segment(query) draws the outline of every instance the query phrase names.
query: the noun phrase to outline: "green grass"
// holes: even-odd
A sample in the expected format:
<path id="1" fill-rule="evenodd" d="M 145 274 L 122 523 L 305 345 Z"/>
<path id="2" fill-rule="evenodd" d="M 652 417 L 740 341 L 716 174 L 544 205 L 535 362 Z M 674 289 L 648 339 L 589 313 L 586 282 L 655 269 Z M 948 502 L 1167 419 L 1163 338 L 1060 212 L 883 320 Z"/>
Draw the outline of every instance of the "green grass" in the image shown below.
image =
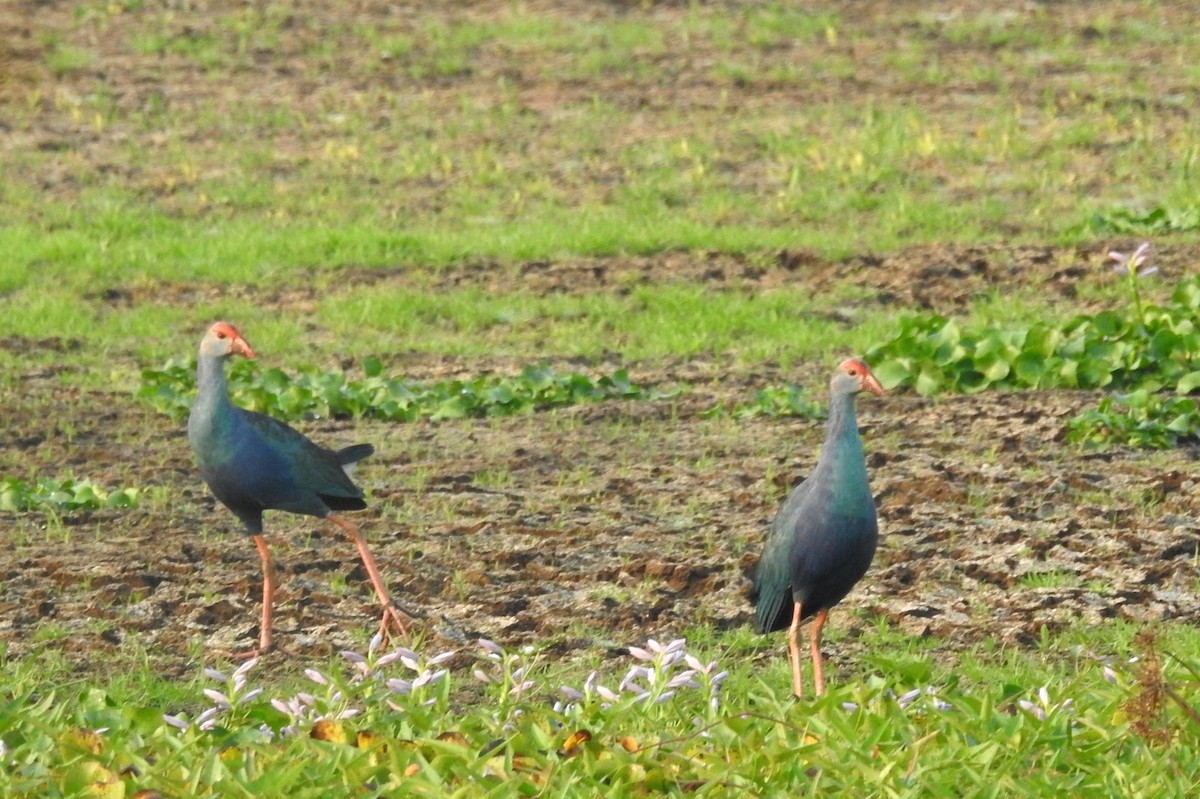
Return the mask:
<path id="1" fill-rule="evenodd" d="M 1171 206 L 1190 199 L 1195 149 L 1175 116 L 1124 101 L 1128 76 L 1142 74 L 1136 51 L 1142 43 L 1170 47 L 1186 63 L 1200 40 L 1177 27 L 1123 26 L 1090 38 L 1049 17 L 1028 29 L 988 14 L 943 21 L 909 10 L 875 27 L 829 10 L 808 12 L 766 2 L 730 27 L 729 11 L 718 6 L 626 18 L 601 14 L 576 19 L 513 7 L 496 17 L 416 18 L 403 27 L 336 19 L 322 35 L 278 11 L 225 11 L 193 24 L 157 8 L 113 14 L 93 8 L 55 39 L 47 57 L 52 72 L 81 73 L 79 89 L 48 96 L 32 89 L 5 109 L 18 131 L 60 125 L 67 136 L 101 134 L 97 159 L 122 166 L 101 171 L 54 148 L 18 147 L 7 153 L 1 199 L 10 222 L 0 229 L 0 287 L 30 285 L 29 269 L 76 278 L 272 279 L 306 269 L 343 265 L 442 264 L 476 256 L 505 260 L 703 249 L 742 252 L 801 245 L 833 256 L 924 241 L 1012 239 L 1076 243 L 1093 214 L 1124 205 Z M 193 94 L 168 101 L 162 93 L 133 106 L 87 74 L 83 43 L 96 27 L 127 31 L 112 44 L 116 55 L 148 63 L 169 57 L 168 70 L 201 67 Z M 303 102 L 286 83 L 239 100 L 236 112 L 215 88 L 254 67 L 258 53 L 302 55 L 299 68 L 319 75 L 326 67 L 321 41 L 364 56 L 338 65 L 353 91 L 331 83 Z M 648 116 L 618 96 L 563 90 L 560 80 L 605 80 L 653 98 L 665 79 L 696 83 L 723 104 L 666 104 Z M 861 86 L 861 102 L 845 103 L 845 47 L 863 47 L 893 77 L 887 90 Z M 532 82 L 566 94 L 551 111 L 534 105 L 522 88 Z M 684 47 L 710 52 L 728 66 L 697 76 Z M 46 171 L 66 177 L 47 191 L 35 183 Z M 746 85 L 767 92 L 761 105 L 743 96 Z M 424 82 L 448 77 L 450 86 L 421 92 Z M 1045 73 L 1055 71 L 1080 83 L 1064 87 Z M 975 69 L 983 81 L 961 84 Z"/>
<path id="2" fill-rule="evenodd" d="M 148 668 L 131 669 L 102 689 L 69 678 L 66 666 L 50 657 L 8 664 L 9 702 L 0 705 L 0 737 L 6 748 L 0 782 L 8 796 L 121 796 L 143 789 L 188 796 L 319 796 L 338 789 L 371 795 L 521 795 L 535 791 L 592 795 L 632 792 L 761 795 L 839 792 L 906 795 L 1049 795 L 1062 790 L 1130 795 L 1148 791 L 1187 796 L 1198 786 L 1192 765 L 1197 754 L 1196 674 L 1185 665 L 1200 655 L 1200 638 L 1186 625 L 1164 627 L 1156 640 L 1119 625 L 1101 635 L 1087 626 L 1043 639 L 1037 650 L 1016 652 L 987 642 L 938 663 L 922 644 L 880 624 L 859 643 L 874 653 L 851 675 L 836 669 L 829 694 L 797 704 L 790 695 L 781 648 L 743 634 L 716 636 L 700 630 L 686 650 L 695 660 L 672 662 L 648 646 L 649 662 L 626 657 L 600 664 L 563 666 L 534 651 L 508 652 L 467 645 L 464 666 L 443 675 L 432 651 L 418 652 L 411 666 L 367 653 L 365 682 L 346 661 L 309 665 L 309 676 L 261 677 L 258 667 L 167 681 Z M 735 666 L 751 656 L 771 664 L 763 671 Z M 648 667 L 659 679 L 630 673 L 631 666 Z M 166 722 L 165 710 L 185 728 L 182 732 Z M 559 691 L 562 685 L 581 693 L 575 700 Z M 43 693 L 48 678 L 59 686 Z"/>

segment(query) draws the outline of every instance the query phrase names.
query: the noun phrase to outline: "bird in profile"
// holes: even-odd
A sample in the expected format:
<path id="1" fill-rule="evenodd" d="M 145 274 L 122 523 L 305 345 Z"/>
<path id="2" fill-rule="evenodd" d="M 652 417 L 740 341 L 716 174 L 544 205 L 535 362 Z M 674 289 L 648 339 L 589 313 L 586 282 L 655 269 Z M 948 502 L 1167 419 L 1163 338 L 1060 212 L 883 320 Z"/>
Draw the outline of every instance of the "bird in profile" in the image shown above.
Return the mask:
<path id="1" fill-rule="evenodd" d="M 787 628 L 794 695 L 803 697 L 799 633 L 802 621 L 812 616 L 808 637 L 817 696 L 825 692 L 820 646 L 822 630 L 832 607 L 842 600 L 864 575 L 873 559 L 878 539 L 877 515 L 868 479 L 862 443 L 855 418 L 855 396 L 865 390 L 881 396 L 885 390 L 863 361 L 849 358 L 838 365 L 830 381 L 831 396 L 826 437 L 815 470 L 786 499 L 772 524 L 755 574 L 750 598 L 756 605 L 755 630 L 763 634 Z"/>
<path id="2" fill-rule="evenodd" d="M 406 637 L 406 626 L 386 588 L 373 555 L 357 526 L 338 512 L 365 509 L 364 493 L 349 479 L 352 466 L 373 453 L 373 446 L 363 443 L 334 451 L 318 445 L 279 420 L 234 406 L 228 394 L 223 362 L 232 355 L 255 358 L 252 348 L 234 325 L 219 321 L 210 327 L 200 342 L 197 365 L 198 392 L 188 420 L 188 439 L 198 462 L 200 474 L 216 498 L 238 518 L 257 547 L 263 570 L 263 605 L 258 648 L 238 655 L 251 658 L 271 650 L 273 607 L 276 579 L 270 554 L 263 535 L 263 511 L 274 509 L 326 519 L 347 533 L 357 547 L 368 576 L 383 609 L 380 631 L 386 640 L 393 628 Z"/>

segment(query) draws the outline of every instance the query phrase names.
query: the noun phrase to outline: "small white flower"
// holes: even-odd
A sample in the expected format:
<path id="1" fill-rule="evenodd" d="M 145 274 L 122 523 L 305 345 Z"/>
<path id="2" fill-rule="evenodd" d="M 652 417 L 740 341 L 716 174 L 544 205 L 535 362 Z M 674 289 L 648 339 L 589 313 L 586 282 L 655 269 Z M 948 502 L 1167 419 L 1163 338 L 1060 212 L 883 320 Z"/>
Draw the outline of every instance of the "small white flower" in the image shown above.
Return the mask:
<path id="1" fill-rule="evenodd" d="M 568 686 L 561 686 L 559 689 L 560 693 L 564 695 L 568 699 L 572 701 L 579 701 L 585 698 L 584 694 L 577 690 Z"/>
<path id="2" fill-rule="evenodd" d="M 699 688 L 699 683 L 692 679 L 695 675 L 697 671 L 689 669 L 674 676 L 667 684 L 667 688 L 674 689 L 685 686 L 695 688 Z"/>
<path id="3" fill-rule="evenodd" d="M 490 639 L 480 638 L 476 641 L 482 649 L 489 654 L 495 655 L 499 657 L 504 655 L 504 649 Z"/>
<path id="4" fill-rule="evenodd" d="M 437 655 L 427 662 L 429 666 L 435 666 L 447 661 L 453 657 L 457 652 L 457 650 L 452 650 L 447 652 Z"/>
<path id="5" fill-rule="evenodd" d="M 902 709 L 906 708 L 921 695 L 922 690 L 918 688 L 909 691 L 897 698 L 897 702 Z"/>
<path id="6" fill-rule="evenodd" d="M 1103 668 L 1103 675 L 1105 680 L 1111 684 L 1116 685 L 1117 683 L 1117 673 L 1109 664 L 1105 664 Z"/>
<path id="7" fill-rule="evenodd" d="M 1107 256 L 1116 263 L 1112 268 L 1120 274 L 1127 276 L 1132 272 L 1138 278 L 1147 276 L 1158 272 L 1158 267 L 1153 265 L 1141 268 L 1147 260 L 1150 247 L 1149 242 L 1143 242 L 1130 256 L 1117 251 L 1110 251 Z"/>
<path id="8" fill-rule="evenodd" d="M 244 677 L 257 663 L 259 659 L 257 656 L 246 661 L 234 671 L 234 678 Z"/>
<path id="9" fill-rule="evenodd" d="M 443 669 L 435 672 L 426 669 L 412 684 L 414 689 L 425 685 L 435 683 L 444 678 L 448 674 L 447 670 Z"/>
<path id="10" fill-rule="evenodd" d="M 494 681 L 490 676 L 480 669 L 475 669 L 473 672 L 473 676 L 478 680 L 485 683 L 491 683 Z"/>
<path id="11" fill-rule="evenodd" d="M 206 667 L 203 671 L 205 675 L 212 679 L 223 683 L 228 682 L 228 677 L 222 672 L 214 668 Z"/>
<path id="12" fill-rule="evenodd" d="M 320 685 L 328 685 L 328 679 L 318 670 L 311 668 L 304 669 L 305 676 L 311 681 Z"/>
<path id="13" fill-rule="evenodd" d="M 405 680 L 397 678 L 387 679 L 385 684 L 388 689 L 396 693 L 404 695 L 410 694 L 414 686 L 412 681 Z"/>
<path id="14" fill-rule="evenodd" d="M 1048 717 L 1046 712 L 1041 706 L 1027 700 L 1018 700 L 1018 704 L 1021 708 L 1030 713 L 1040 720 L 1044 721 Z"/>
<path id="15" fill-rule="evenodd" d="M 264 691 L 263 687 L 259 687 L 237 697 L 238 704 L 247 704 L 260 696 Z"/>
<path id="16" fill-rule="evenodd" d="M 162 719 L 163 717 L 164 722 L 180 730 L 187 730 L 191 723 L 174 715 L 167 714 L 163 714 Z"/>
<path id="17" fill-rule="evenodd" d="M 195 723 L 199 729 L 208 731 L 214 728 L 216 724 L 216 720 L 219 710 L 214 707 L 206 710 L 196 718 Z"/>
<path id="18" fill-rule="evenodd" d="M 223 693 L 214 689 L 204 689 L 203 693 L 221 709 L 228 709 L 231 707 L 231 703 L 227 696 Z"/>

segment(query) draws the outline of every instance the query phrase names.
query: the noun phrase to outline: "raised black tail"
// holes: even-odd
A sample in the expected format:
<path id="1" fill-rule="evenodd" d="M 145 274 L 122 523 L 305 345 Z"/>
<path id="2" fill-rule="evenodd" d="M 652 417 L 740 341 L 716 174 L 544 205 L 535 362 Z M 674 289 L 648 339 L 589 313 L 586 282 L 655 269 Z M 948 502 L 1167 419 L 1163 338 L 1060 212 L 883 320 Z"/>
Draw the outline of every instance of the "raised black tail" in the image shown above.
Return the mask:
<path id="1" fill-rule="evenodd" d="M 342 466 L 348 466 L 356 463 L 368 457 L 374 453 L 375 449 L 371 444 L 355 444 L 335 451 L 339 461 Z"/>

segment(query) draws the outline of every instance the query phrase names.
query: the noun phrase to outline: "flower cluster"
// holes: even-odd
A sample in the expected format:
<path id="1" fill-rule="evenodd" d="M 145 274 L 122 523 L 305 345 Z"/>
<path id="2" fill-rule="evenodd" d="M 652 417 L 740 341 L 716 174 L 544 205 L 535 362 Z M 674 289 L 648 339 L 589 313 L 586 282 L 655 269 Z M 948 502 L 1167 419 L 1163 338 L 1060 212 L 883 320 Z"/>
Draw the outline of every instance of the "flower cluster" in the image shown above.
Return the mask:
<path id="1" fill-rule="evenodd" d="M 456 650 L 441 653 L 427 659 L 408 647 L 397 647 L 385 655 L 377 656 L 382 640 L 381 635 L 377 634 L 371 639 L 366 656 L 349 650 L 341 652 L 342 657 L 350 664 L 356 684 L 371 681 L 382 682 L 392 694 L 415 698 L 420 704 L 430 705 L 436 702 L 436 697 L 428 697 L 426 689 L 448 680 L 448 669 L 438 667 L 456 655 Z M 412 673 L 405 677 L 388 677 L 384 670 L 397 663 Z M 402 712 L 404 708 L 388 698 L 385 703 L 395 711 Z"/>
<path id="2" fill-rule="evenodd" d="M 1144 242 L 1131 254 L 1127 255 L 1118 251 L 1110 251 L 1108 255 L 1109 259 L 1115 262 L 1112 268 L 1121 275 L 1137 278 L 1145 277 L 1157 272 L 1159 267 L 1152 265 L 1141 268 L 1148 258 L 1150 246 L 1149 242 Z"/>
<path id="3" fill-rule="evenodd" d="M 1039 701 L 1035 702 L 1027 700 L 1018 700 L 1017 704 L 1024 710 L 1042 721 L 1046 720 L 1049 716 L 1058 712 L 1070 713 L 1073 700 L 1069 698 L 1057 703 L 1051 703 L 1048 688 L 1044 686 L 1039 689 L 1037 696 Z"/>
<path id="4" fill-rule="evenodd" d="M 1130 255 L 1117 251 L 1110 251 L 1107 256 L 1114 262 L 1113 269 L 1127 278 L 1127 284 L 1134 312 L 1139 320 L 1144 320 L 1144 311 L 1137 282 L 1141 278 L 1154 274 L 1158 271 L 1158 267 L 1153 265 L 1145 265 L 1149 255 L 1150 243 L 1144 242 Z"/>
<path id="5" fill-rule="evenodd" d="M 889 699 L 894 700 L 901 709 L 907 711 L 911 706 L 916 711 L 922 710 L 921 705 L 925 704 L 932 706 L 935 710 L 944 711 L 951 709 L 954 705 L 937 697 L 936 690 L 932 685 L 923 689 L 917 688 L 898 696 L 889 688 L 884 695 Z M 854 712 L 860 709 L 860 704 L 853 702 L 843 702 L 841 707 L 848 712 Z M 927 702 L 918 704 L 918 700 L 923 696 L 927 698 Z"/>
<path id="6" fill-rule="evenodd" d="M 204 668 L 204 675 L 224 685 L 225 691 L 207 687 L 202 693 L 214 704 L 202 712 L 193 720 L 170 714 L 164 714 L 163 718 L 166 723 L 181 730 L 186 730 L 191 727 L 206 731 L 214 729 L 221 717 L 229 713 L 237 706 L 246 706 L 263 693 L 263 689 L 259 687 L 247 691 L 248 679 L 247 674 L 258 663 L 258 658 L 251 658 L 241 665 L 229 676 L 215 668 Z"/>
<path id="7" fill-rule="evenodd" d="M 710 706 L 714 712 L 718 709 L 720 687 L 728 675 L 728 671 L 718 671 L 716 660 L 705 664 L 685 651 L 686 639 L 679 638 L 664 645 L 653 639 L 649 639 L 645 648 L 633 646 L 629 647 L 629 653 L 638 662 L 631 666 L 615 692 L 598 682 L 599 672 L 591 672 L 580 691 L 567 685 L 559 689 L 567 701 L 555 703 L 555 711 L 569 714 L 581 703 L 589 701 L 594 697 L 599 699 L 603 708 L 621 701 L 623 695 L 634 704 L 661 703 L 669 701 L 682 689 L 704 689 L 707 693 Z M 687 668 L 672 673 L 673 668 L 682 662 Z"/>
<path id="8" fill-rule="evenodd" d="M 533 654 L 533 647 L 525 646 L 520 653 L 507 652 L 503 647 L 488 639 L 480 638 L 477 643 L 484 650 L 483 659 L 494 665 L 487 669 L 481 668 L 474 669 L 473 676 L 483 683 L 499 685 L 504 698 L 518 698 L 527 694 L 536 686 L 536 682 L 528 678 L 532 666 L 525 658 Z"/>

